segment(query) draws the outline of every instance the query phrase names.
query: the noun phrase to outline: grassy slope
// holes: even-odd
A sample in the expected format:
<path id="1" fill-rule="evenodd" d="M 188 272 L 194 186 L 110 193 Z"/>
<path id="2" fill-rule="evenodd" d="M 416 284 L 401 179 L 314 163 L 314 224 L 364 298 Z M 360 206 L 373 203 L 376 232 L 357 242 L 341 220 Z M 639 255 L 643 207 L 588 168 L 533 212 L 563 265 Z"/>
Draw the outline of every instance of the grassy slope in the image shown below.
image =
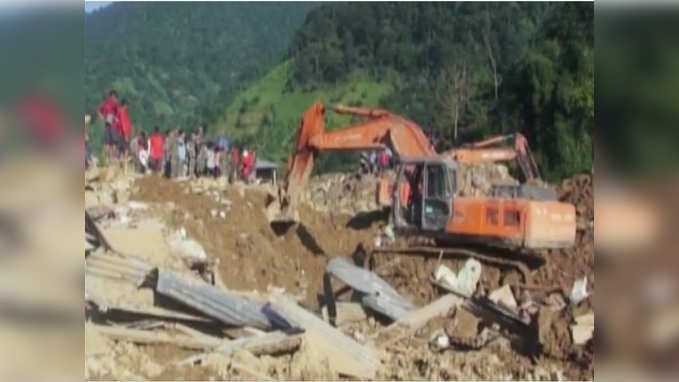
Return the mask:
<path id="1" fill-rule="evenodd" d="M 237 140 L 246 142 L 267 157 L 282 163 L 287 157 L 302 114 L 316 99 L 328 104 L 348 104 L 376 106 L 380 98 L 392 91 L 393 86 L 387 83 L 378 83 L 357 72 L 350 75 L 348 80 L 338 84 L 315 89 L 295 89 L 291 91 L 285 91 L 285 85 L 291 73 L 292 63 L 288 60 L 275 67 L 268 73 L 234 98 L 216 125 L 211 127 L 211 131 L 228 134 Z M 326 113 L 326 125 L 328 129 L 345 126 L 352 122 L 350 117 Z"/>

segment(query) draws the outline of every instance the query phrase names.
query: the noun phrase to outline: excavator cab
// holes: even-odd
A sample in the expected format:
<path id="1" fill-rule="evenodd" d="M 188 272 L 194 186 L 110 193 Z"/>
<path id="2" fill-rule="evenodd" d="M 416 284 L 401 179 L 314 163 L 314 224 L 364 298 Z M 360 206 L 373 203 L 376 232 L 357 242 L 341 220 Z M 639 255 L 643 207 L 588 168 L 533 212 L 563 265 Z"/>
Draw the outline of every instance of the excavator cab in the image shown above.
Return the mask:
<path id="1" fill-rule="evenodd" d="M 441 159 L 424 158 L 402 160 L 398 166 L 396 180 L 392 189 L 392 215 L 395 228 L 402 231 L 418 231 L 439 232 L 444 231 L 451 217 L 452 206 L 451 202 L 455 191 L 455 163 Z"/>

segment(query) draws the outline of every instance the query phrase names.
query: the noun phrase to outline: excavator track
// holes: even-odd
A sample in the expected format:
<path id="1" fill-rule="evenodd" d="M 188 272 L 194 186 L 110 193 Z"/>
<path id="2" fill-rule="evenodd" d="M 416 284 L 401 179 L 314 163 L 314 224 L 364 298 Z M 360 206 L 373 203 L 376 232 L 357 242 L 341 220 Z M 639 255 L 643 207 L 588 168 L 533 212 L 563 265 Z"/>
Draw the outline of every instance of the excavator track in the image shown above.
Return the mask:
<path id="1" fill-rule="evenodd" d="M 385 247 L 372 249 L 372 253 L 389 254 L 397 254 L 416 255 L 450 257 L 467 257 L 474 258 L 484 263 L 494 266 L 513 268 L 521 272 L 525 284 L 531 284 L 531 272 L 528 266 L 520 260 L 514 260 L 499 256 L 485 254 L 478 251 L 466 248 L 441 247 L 427 246 L 418 246 L 416 247 Z"/>

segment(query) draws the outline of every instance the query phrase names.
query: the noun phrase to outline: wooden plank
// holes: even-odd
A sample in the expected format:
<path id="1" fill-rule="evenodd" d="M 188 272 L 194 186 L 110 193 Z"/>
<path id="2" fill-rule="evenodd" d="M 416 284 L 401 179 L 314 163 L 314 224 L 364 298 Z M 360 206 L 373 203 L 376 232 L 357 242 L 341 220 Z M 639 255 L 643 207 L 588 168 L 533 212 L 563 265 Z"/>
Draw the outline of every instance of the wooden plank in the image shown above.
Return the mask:
<path id="1" fill-rule="evenodd" d="M 447 315 L 451 310 L 464 302 L 464 299 L 454 294 L 447 294 L 422 308 L 409 313 L 385 328 L 381 330 L 374 336 L 375 342 L 378 346 L 387 346 L 400 340 L 410 335 L 425 325 L 429 321 L 434 318 Z"/>
<path id="2" fill-rule="evenodd" d="M 268 301 L 287 319 L 305 330 L 304 339 L 312 349 L 322 357 L 327 358 L 330 369 L 339 374 L 365 379 L 374 379 L 379 362 L 373 350 L 358 343 L 310 312 L 300 306 L 289 297 L 279 293 L 273 293 Z"/>
<path id="3" fill-rule="evenodd" d="M 191 365 L 198 361 L 203 359 L 210 353 L 218 352 L 225 355 L 230 355 L 237 350 L 245 350 L 257 356 L 264 355 L 287 353 L 292 352 L 297 350 L 301 344 L 302 339 L 302 335 L 295 335 L 289 336 L 279 331 L 275 331 L 258 336 L 253 336 L 225 342 L 212 352 L 198 354 L 187 358 L 177 363 L 178 366 Z"/>
<path id="4" fill-rule="evenodd" d="M 298 335 L 289 336 L 279 331 L 275 331 L 259 336 L 253 336 L 225 342 L 216 349 L 217 352 L 228 355 L 238 349 L 246 350 L 255 355 L 275 354 L 295 351 L 301 343 L 302 337 Z"/>
<path id="5" fill-rule="evenodd" d="M 98 332 L 113 339 L 145 344 L 170 344 L 190 349 L 197 349 L 202 350 L 213 349 L 222 344 L 223 340 L 216 338 L 194 338 L 182 335 L 180 336 L 172 336 L 165 333 L 111 326 L 92 325 Z"/>

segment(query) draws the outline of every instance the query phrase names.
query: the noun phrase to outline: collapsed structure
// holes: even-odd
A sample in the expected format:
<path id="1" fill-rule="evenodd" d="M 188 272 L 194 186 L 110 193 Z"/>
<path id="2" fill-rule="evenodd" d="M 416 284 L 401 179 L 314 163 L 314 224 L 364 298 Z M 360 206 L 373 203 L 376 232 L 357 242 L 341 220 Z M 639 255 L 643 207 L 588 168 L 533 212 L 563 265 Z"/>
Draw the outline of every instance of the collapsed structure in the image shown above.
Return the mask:
<path id="1" fill-rule="evenodd" d="M 169 180 L 154 176 L 121 174 L 114 168 L 90 169 L 86 175 L 86 379 L 343 379 L 593 379 L 593 315 L 594 273 L 592 174 L 582 174 L 566 181 L 555 189 L 554 199 L 574 205 L 573 246 L 535 249 L 516 255 L 496 249 L 494 253 L 473 253 L 467 249 L 431 245 L 431 237 L 401 235 L 375 195 L 384 185 L 378 178 L 329 173 L 309 180 L 308 188 L 293 191 L 299 223 L 282 232 L 270 225 L 271 185 L 229 185 L 217 179 Z M 500 163 L 457 163 L 455 198 L 471 197 L 487 201 L 501 189 L 494 186 L 521 186 Z"/>

